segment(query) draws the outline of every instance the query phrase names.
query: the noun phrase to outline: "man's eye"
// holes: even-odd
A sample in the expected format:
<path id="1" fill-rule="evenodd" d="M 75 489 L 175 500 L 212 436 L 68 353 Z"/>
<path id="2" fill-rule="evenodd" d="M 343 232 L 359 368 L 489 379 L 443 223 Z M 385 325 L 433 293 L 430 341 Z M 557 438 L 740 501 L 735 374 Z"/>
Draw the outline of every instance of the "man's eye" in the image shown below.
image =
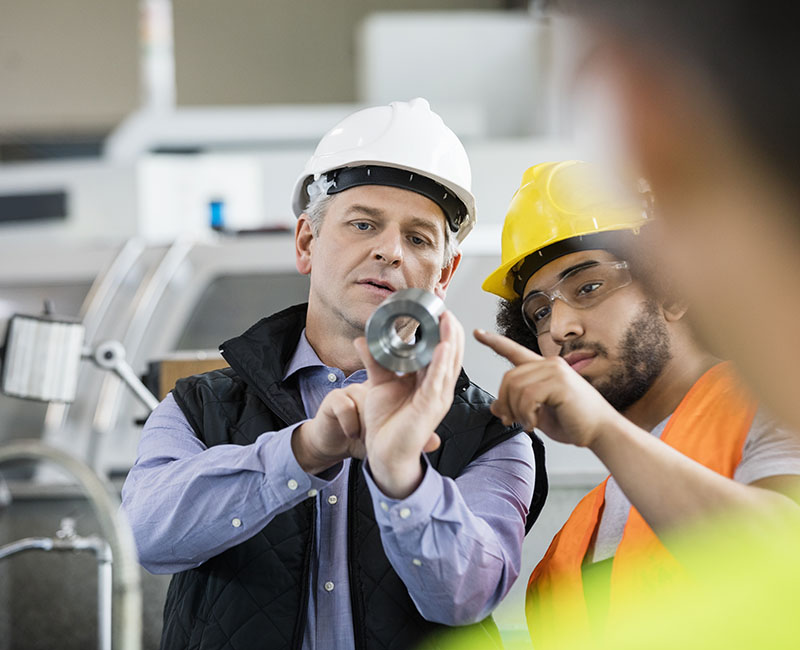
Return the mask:
<path id="1" fill-rule="evenodd" d="M 586 283 L 580 286 L 575 294 L 580 297 L 585 296 L 592 293 L 596 291 L 601 288 L 604 282 L 598 281 L 593 281 L 595 282 Z"/>
<path id="2" fill-rule="evenodd" d="M 533 313 L 533 321 L 536 323 L 540 322 L 549 316 L 551 312 L 551 308 L 548 304 L 548 306 L 543 306 L 537 309 Z"/>
<path id="3" fill-rule="evenodd" d="M 412 243 L 416 246 L 421 246 L 427 244 L 426 240 L 420 237 L 411 235 L 409 239 L 410 239 Z"/>
<path id="4" fill-rule="evenodd" d="M 371 226 L 369 223 L 365 222 L 355 222 L 354 224 L 357 229 L 363 231 L 364 231 L 368 230 Z"/>

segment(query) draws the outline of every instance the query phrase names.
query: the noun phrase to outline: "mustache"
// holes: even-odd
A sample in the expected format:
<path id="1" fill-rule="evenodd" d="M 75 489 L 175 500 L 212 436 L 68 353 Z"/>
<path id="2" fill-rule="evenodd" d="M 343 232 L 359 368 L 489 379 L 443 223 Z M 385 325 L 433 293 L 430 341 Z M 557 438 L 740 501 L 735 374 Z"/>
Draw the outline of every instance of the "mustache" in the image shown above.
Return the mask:
<path id="1" fill-rule="evenodd" d="M 569 340 L 562 345 L 559 355 L 562 358 L 571 353 L 579 350 L 593 352 L 598 356 L 608 357 L 608 350 L 604 345 L 598 342 L 573 340 Z"/>

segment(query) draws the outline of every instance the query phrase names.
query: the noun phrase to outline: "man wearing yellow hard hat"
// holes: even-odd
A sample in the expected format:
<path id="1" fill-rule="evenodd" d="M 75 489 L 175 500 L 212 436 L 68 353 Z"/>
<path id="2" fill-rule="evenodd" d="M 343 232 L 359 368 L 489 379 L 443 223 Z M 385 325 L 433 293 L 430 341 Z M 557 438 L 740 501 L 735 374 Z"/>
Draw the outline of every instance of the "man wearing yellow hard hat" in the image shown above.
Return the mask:
<path id="1" fill-rule="evenodd" d="M 669 535 L 678 528 L 713 516 L 746 508 L 797 512 L 797 505 L 786 496 L 800 485 L 800 440 L 776 424 L 742 388 L 730 364 L 714 357 L 697 345 L 687 320 L 685 303 L 662 283 L 644 255 L 626 255 L 653 217 L 648 192 L 625 192 L 595 166 L 578 160 L 539 164 L 527 170 L 508 210 L 503 230 L 501 266 L 485 280 L 482 288 L 501 297 L 498 322 L 505 336 L 476 330 L 475 337 L 515 365 L 504 377 L 491 410 L 506 423 L 519 422 L 529 431 L 538 428 L 555 441 L 590 448 L 612 474 L 578 504 L 529 579 L 526 608 L 529 630 L 536 649 L 554 645 L 568 627 L 575 638 L 596 639 L 623 617 L 631 595 L 685 580 Z"/>

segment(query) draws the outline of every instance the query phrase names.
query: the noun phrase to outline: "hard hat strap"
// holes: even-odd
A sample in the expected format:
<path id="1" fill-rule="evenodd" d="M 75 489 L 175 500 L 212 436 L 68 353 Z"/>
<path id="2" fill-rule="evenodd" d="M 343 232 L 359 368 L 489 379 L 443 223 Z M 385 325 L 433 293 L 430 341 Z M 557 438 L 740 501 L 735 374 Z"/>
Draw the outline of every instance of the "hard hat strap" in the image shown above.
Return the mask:
<path id="1" fill-rule="evenodd" d="M 368 165 L 370 166 L 347 167 L 327 172 L 326 178 L 334 183 L 328 190 L 329 196 L 357 186 L 370 185 L 384 185 L 409 190 L 424 196 L 434 202 L 443 210 L 451 231 L 457 232 L 467 216 L 467 210 L 465 204 L 456 195 L 441 184 L 423 175 L 406 170 L 389 167 Z"/>

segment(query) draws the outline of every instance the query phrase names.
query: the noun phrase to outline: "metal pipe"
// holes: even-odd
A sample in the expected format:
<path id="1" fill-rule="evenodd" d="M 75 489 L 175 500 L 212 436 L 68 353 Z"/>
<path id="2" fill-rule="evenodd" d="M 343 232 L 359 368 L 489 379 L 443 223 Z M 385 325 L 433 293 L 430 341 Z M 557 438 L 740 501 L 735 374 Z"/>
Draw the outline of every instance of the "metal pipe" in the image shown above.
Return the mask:
<path id="1" fill-rule="evenodd" d="M 111 648 L 113 633 L 113 584 L 112 555 L 109 544 L 105 543 L 105 551 L 104 555 L 97 554 L 98 590 L 98 643 L 100 648 Z"/>
<path id="2" fill-rule="evenodd" d="M 94 553 L 97 563 L 97 581 L 98 587 L 97 604 L 98 626 L 98 648 L 107 650 L 111 650 L 112 636 L 112 582 L 113 578 L 112 567 L 112 554 L 109 544 L 103 539 L 95 535 L 85 537 L 77 535 L 75 528 L 75 520 L 70 517 L 66 517 L 61 520 L 61 525 L 56 534 L 57 538 L 54 542 L 54 550 L 90 551 Z"/>
<path id="3" fill-rule="evenodd" d="M 31 550 L 43 550 L 48 551 L 53 549 L 53 539 L 49 538 L 24 538 L 0 547 L 0 560 L 24 551 Z"/>
<path id="4" fill-rule="evenodd" d="M 21 439 L 0 445 L 0 463 L 11 460 L 47 460 L 55 463 L 69 472 L 79 483 L 86 494 L 98 520 L 103 535 L 109 540 L 110 550 L 109 564 L 112 557 L 116 564 L 116 570 L 112 572 L 112 614 L 114 623 L 112 633 L 112 647 L 116 650 L 140 650 L 142 641 L 142 605 L 139 569 L 134 539 L 128 522 L 120 512 L 120 503 L 107 484 L 87 465 L 72 455 L 36 440 Z M 54 544 L 64 544 L 66 540 L 53 540 Z M 88 547 L 89 542 L 80 542 Z"/>

